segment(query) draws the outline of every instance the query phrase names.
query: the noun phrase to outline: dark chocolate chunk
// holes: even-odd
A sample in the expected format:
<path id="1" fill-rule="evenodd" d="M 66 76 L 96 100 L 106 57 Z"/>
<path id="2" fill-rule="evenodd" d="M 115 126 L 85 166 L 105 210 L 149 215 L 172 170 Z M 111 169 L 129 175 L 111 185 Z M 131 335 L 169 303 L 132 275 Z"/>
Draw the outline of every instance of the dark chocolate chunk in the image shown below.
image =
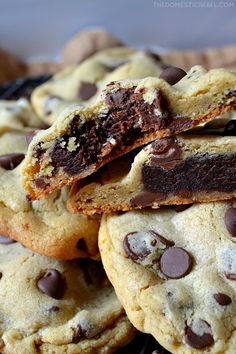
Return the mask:
<path id="1" fill-rule="evenodd" d="M 228 122 L 227 123 L 224 129 L 224 135 L 229 136 L 235 136 L 236 134 L 236 120 L 232 120 Z"/>
<path id="2" fill-rule="evenodd" d="M 178 212 L 182 212 L 190 208 L 193 204 L 185 204 L 181 205 L 174 205 L 170 207 L 173 208 L 178 214 Z"/>
<path id="3" fill-rule="evenodd" d="M 173 85 L 175 84 L 183 78 L 183 77 L 188 74 L 182 69 L 177 67 L 167 67 L 167 68 L 163 70 L 159 77 L 159 78 L 164 80 L 171 85 Z"/>
<path id="4" fill-rule="evenodd" d="M 78 240 L 76 244 L 76 248 L 79 250 L 84 251 L 82 252 L 87 252 L 88 250 L 88 248 L 86 242 L 84 238 L 82 238 Z"/>
<path id="5" fill-rule="evenodd" d="M 25 155 L 21 153 L 10 153 L 12 154 L 1 155 L 0 158 L 0 167 L 1 167 L 7 170 L 12 170 L 18 166 L 22 161 L 24 159 Z"/>
<path id="6" fill-rule="evenodd" d="M 231 235 L 232 237 L 236 237 L 236 208 L 229 208 L 226 212 L 224 217 L 225 225 L 228 231 Z"/>
<path id="7" fill-rule="evenodd" d="M 27 144 L 29 145 L 36 134 L 36 132 L 34 131 L 30 131 L 32 132 L 27 133 L 25 137 L 26 139 Z"/>
<path id="8" fill-rule="evenodd" d="M 230 304 L 231 304 L 232 300 L 229 296 L 223 293 L 215 293 L 213 296 L 214 298 L 217 302 L 219 304 L 222 306 L 226 306 Z"/>
<path id="9" fill-rule="evenodd" d="M 192 267 L 192 258 L 189 254 L 188 252 L 181 248 L 177 247 L 173 247 L 166 249 L 162 255 L 160 261 L 160 267 L 161 271 L 166 277 L 174 279 L 178 279 L 183 277 L 185 276 L 191 271 Z"/>
<path id="10" fill-rule="evenodd" d="M 65 289 L 65 282 L 61 274 L 58 270 L 54 269 L 49 269 L 37 282 L 37 286 L 42 292 L 51 297 L 57 299 L 61 299 L 63 296 Z"/>
<path id="11" fill-rule="evenodd" d="M 15 243 L 16 241 L 8 237 L 1 235 L 0 236 L 0 244 L 7 244 L 5 245 Z"/>
<path id="12" fill-rule="evenodd" d="M 82 328 L 80 324 L 79 324 L 75 327 L 73 336 L 72 340 L 72 344 L 73 343 L 77 344 L 84 336 L 84 334 Z"/>
<path id="13" fill-rule="evenodd" d="M 81 84 L 79 90 L 79 94 L 78 94 L 80 99 L 83 100 L 87 100 L 89 99 L 96 94 L 97 90 L 97 88 L 96 84 L 88 82 L 81 82 Z"/>
<path id="14" fill-rule="evenodd" d="M 191 192 L 205 191 L 234 192 L 236 189 L 236 154 L 234 153 L 230 154 L 218 155 L 199 154 L 193 157 L 189 157 L 181 161 L 168 171 L 161 166 L 155 166 L 151 164 L 144 164 L 142 168 L 142 182 L 144 186 L 144 191 L 152 193 L 157 193 L 157 202 L 160 195 L 179 194 L 186 199 L 186 191 L 188 192 L 187 197 L 191 199 Z M 154 194 L 153 196 L 153 201 L 155 201 Z"/>
<path id="15" fill-rule="evenodd" d="M 0 272 L 0 280 L 2 278 L 3 274 L 4 273 Z"/>
<path id="16" fill-rule="evenodd" d="M 150 207 L 152 206 L 154 202 L 159 202 L 165 199 L 167 194 L 161 193 L 144 192 L 146 191 L 139 193 L 138 195 L 130 199 L 130 203 L 132 207 L 136 207 L 140 206 L 145 207 Z"/>
<path id="17" fill-rule="evenodd" d="M 174 246 L 175 242 L 174 244 L 174 241 L 166 239 L 166 238 L 160 235 L 153 230 L 149 230 L 150 233 L 158 240 L 164 245 L 168 247 L 170 247 Z"/>
<path id="18" fill-rule="evenodd" d="M 203 349 L 207 347 L 211 346 L 214 344 L 214 340 L 213 336 L 211 332 L 211 328 L 209 324 L 208 323 L 204 321 L 204 322 L 206 326 L 207 332 L 202 334 L 203 335 L 199 335 L 194 332 L 190 326 L 186 326 L 185 331 L 185 340 L 188 345 L 193 348 L 198 349 Z"/>
<path id="19" fill-rule="evenodd" d="M 228 272 L 226 272 L 224 273 L 227 279 L 234 281 L 236 281 L 236 274 Z"/>
<path id="20" fill-rule="evenodd" d="M 107 104 L 110 106 L 116 105 L 119 106 L 126 103 L 127 100 L 129 95 L 126 89 L 120 89 L 118 90 L 113 92 L 108 95 L 107 94 L 105 99 Z"/>

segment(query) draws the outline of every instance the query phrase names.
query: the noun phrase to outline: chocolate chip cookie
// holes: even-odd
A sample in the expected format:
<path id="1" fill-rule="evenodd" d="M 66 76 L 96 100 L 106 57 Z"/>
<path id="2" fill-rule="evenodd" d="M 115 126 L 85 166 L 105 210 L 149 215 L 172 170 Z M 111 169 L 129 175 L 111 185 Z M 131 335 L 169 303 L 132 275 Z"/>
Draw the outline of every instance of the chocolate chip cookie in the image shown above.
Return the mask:
<path id="1" fill-rule="evenodd" d="M 135 156 L 134 160 L 128 171 L 122 167 L 125 161 L 114 161 L 95 177 L 92 182 L 80 188 L 80 183 L 76 184 L 71 191 L 68 206 L 71 211 L 89 214 L 139 209 L 146 207 L 158 208 L 162 205 L 175 204 L 183 204 L 230 199 L 236 196 L 236 136 L 230 136 L 188 135 L 180 136 L 165 138 L 157 140 L 145 147 Z M 117 176 L 117 169 L 121 171 Z"/>
<path id="2" fill-rule="evenodd" d="M 79 104 L 88 105 L 95 101 L 105 86 L 112 81 L 133 78 L 144 78 L 150 76 L 159 76 L 163 64 L 162 63 L 160 57 L 150 52 L 140 51 L 125 47 L 104 50 L 94 55 L 79 65 L 69 67 L 58 73 L 50 80 L 36 89 L 32 95 L 32 103 L 38 115 L 48 124 L 52 124 L 57 118 L 59 112 L 70 105 L 75 103 Z"/>
<path id="3" fill-rule="evenodd" d="M 34 251 L 48 256 L 60 259 L 69 259 L 79 257 L 87 257 L 98 258 L 97 236 L 99 225 L 99 218 L 95 216 L 91 218 L 81 214 L 77 216 L 70 213 L 66 207 L 68 192 L 66 188 L 62 189 L 46 198 L 39 201 L 30 202 L 27 198 L 22 186 L 20 168 L 27 152 L 28 146 L 26 139 L 30 141 L 36 133 L 33 131 L 34 127 L 26 126 L 34 120 L 34 116 L 27 116 L 21 113 L 21 106 L 18 101 L 16 104 L 9 102 L 10 111 L 4 107 L 1 109 L 2 104 L 4 103 L 0 102 L 0 178 L 1 183 L 0 194 L 0 231 L 3 235 L 12 237 Z"/>
<path id="4" fill-rule="evenodd" d="M 221 353 L 234 354 L 236 345 L 236 210 L 234 201 L 196 204 L 181 210 L 177 208 L 168 208 L 157 210 L 127 212 L 119 215 L 103 215 L 99 237 L 99 246 L 104 266 L 110 280 L 131 321 L 135 327 L 144 332 L 150 333 L 165 347 L 172 353 Z"/>
<path id="5" fill-rule="evenodd" d="M 23 169 L 23 176 L 24 186 L 31 199 L 37 199 L 65 185 L 70 184 L 87 176 L 98 170 L 101 166 L 139 146 L 160 138 L 173 135 L 189 129 L 211 120 L 227 110 L 231 110 L 236 101 L 236 75 L 220 68 L 209 72 L 198 66 L 193 68 L 179 81 L 184 72 L 178 73 L 177 68 L 169 73 L 162 72 L 163 79 L 153 78 L 148 78 L 141 80 L 128 80 L 120 81 L 109 84 L 95 104 L 88 107 L 75 107 L 63 112 L 51 128 L 37 135 L 30 145 Z"/>
<path id="6" fill-rule="evenodd" d="M 0 332 L 1 336 L 0 349 L 2 354 L 24 354 L 49 353 L 60 354 L 64 353 L 79 354 L 106 354 L 111 353 L 131 340 L 136 332 L 128 320 L 120 303 L 112 287 L 107 279 L 101 263 L 89 260 L 77 261 L 57 261 L 33 253 L 18 243 L 14 243 L 11 239 L 0 236 L 0 303 L 1 319 Z"/>
<path id="7" fill-rule="evenodd" d="M 15 101 L 0 100 L 0 133 L 1 133 L 9 129 L 20 130 L 23 128 L 27 131 L 32 131 L 32 129 L 36 129 L 45 128 L 45 125 L 38 117 L 34 112 L 28 100 L 24 98 L 20 98 L 19 100 Z"/>

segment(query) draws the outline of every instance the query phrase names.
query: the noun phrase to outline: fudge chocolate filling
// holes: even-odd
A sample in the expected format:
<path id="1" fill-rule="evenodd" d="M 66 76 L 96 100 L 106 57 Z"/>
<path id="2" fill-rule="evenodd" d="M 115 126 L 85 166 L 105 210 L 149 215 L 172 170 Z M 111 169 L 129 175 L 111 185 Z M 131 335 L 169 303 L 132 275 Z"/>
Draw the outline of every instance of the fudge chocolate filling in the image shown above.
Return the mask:
<path id="1" fill-rule="evenodd" d="M 169 194 L 177 194 L 181 196 L 182 192 L 187 191 L 191 193 L 200 191 L 204 191 L 208 192 L 213 191 L 226 192 L 232 192 L 236 190 L 236 153 L 222 155 L 217 155 L 201 154 L 181 160 L 180 162 L 171 169 L 145 164 L 142 169 L 142 180 L 145 191 L 158 194 L 158 197 L 163 194 L 163 199 Z"/>
<path id="2" fill-rule="evenodd" d="M 97 116 L 95 120 L 88 120 L 82 125 L 79 124 L 80 120 L 80 116 L 75 116 L 72 122 L 68 133 L 55 141 L 54 147 L 51 153 L 52 164 L 55 172 L 61 166 L 67 174 L 72 175 L 78 174 L 92 164 L 100 164 L 104 157 L 114 154 L 119 155 L 128 147 L 132 147 L 137 139 L 141 139 L 157 130 L 168 129 L 168 134 L 177 133 L 191 127 L 192 123 L 191 119 L 186 117 L 174 116 L 169 112 L 167 103 L 159 89 L 156 92 L 156 97 L 151 105 L 143 100 L 143 91 L 135 92 L 135 88 L 126 89 L 121 88 L 115 92 L 106 94 L 106 102 L 108 106 L 108 113 Z M 39 159 L 43 151 L 40 146 L 35 146 L 35 154 Z M 73 144 L 76 148 L 72 151 L 68 147 L 71 138 L 73 138 Z"/>

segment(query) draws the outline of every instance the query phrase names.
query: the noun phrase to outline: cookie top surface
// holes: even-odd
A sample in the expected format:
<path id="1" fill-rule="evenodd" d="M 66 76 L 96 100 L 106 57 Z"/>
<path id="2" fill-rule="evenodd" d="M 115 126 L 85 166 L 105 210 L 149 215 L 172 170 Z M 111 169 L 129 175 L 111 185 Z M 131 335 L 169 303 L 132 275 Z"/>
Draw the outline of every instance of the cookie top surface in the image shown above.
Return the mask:
<path id="1" fill-rule="evenodd" d="M 236 99 L 235 93 L 236 81 L 236 75 L 223 69 L 212 70 L 207 72 L 204 68 L 198 66 L 192 68 L 182 79 L 173 85 L 168 83 L 168 77 L 161 79 L 151 77 L 138 80 L 126 80 L 110 83 L 92 106 L 77 106 L 71 107 L 61 113 L 59 117 L 51 127 L 37 136 L 30 145 L 23 171 L 25 189 L 32 199 L 37 199 L 65 185 L 71 184 L 91 174 L 110 161 L 140 146 L 159 138 L 174 135 L 200 125 L 215 118 L 225 111 L 232 110 Z"/>
<path id="2" fill-rule="evenodd" d="M 144 52 L 125 47 L 118 47 L 99 52 L 77 66 L 72 66 L 63 70 L 55 75 L 51 80 L 37 88 L 32 95 L 32 103 L 37 113 L 47 124 L 51 124 L 57 119 L 58 113 L 69 105 L 76 103 L 78 104 L 89 105 L 96 99 L 106 85 L 112 81 L 130 78 L 132 79 L 139 78 L 143 78 L 149 76 L 159 76 L 162 65 L 160 58 L 149 52 Z"/>
<path id="3" fill-rule="evenodd" d="M 32 131 L 36 130 L 34 125 L 30 126 L 32 119 L 31 115 L 22 115 L 21 107 L 18 102 L 4 102 L 0 101 L 0 179 L 1 183 L 0 196 L 0 231 L 3 235 L 10 236 L 35 251 L 49 256 L 61 259 L 69 259 L 79 257 L 90 256 L 93 258 L 98 258 L 97 237 L 99 222 L 99 218 L 88 218 L 84 215 L 77 216 L 72 214 L 67 211 L 66 204 L 68 192 L 65 188 L 38 202 L 31 202 L 27 200 L 26 195 L 22 186 L 20 169 L 28 148 L 27 139 L 33 138 Z M 11 107 L 10 111 L 5 107 Z"/>
<path id="4" fill-rule="evenodd" d="M 130 212 L 119 215 L 103 216 L 99 237 L 99 246 L 104 266 L 120 300 L 124 306 L 130 320 L 139 330 L 150 333 L 165 347 L 170 351 L 176 353 L 195 353 L 202 351 L 209 353 L 233 353 L 236 345 L 236 324 L 235 320 L 236 304 L 236 222 L 236 211 L 234 202 L 218 202 L 210 203 L 196 204 L 183 211 L 168 208 L 157 211 Z"/>
<path id="5" fill-rule="evenodd" d="M 0 236 L 0 266 L 1 278 L 0 282 L 1 340 L 0 346 L 2 353 L 20 354 L 47 353 L 94 353 L 94 349 L 99 353 L 109 353 L 132 339 L 134 331 L 128 321 L 111 285 L 110 285 L 100 262 L 90 261 L 57 261 L 33 253 L 17 243 L 10 243 L 10 239 Z"/>

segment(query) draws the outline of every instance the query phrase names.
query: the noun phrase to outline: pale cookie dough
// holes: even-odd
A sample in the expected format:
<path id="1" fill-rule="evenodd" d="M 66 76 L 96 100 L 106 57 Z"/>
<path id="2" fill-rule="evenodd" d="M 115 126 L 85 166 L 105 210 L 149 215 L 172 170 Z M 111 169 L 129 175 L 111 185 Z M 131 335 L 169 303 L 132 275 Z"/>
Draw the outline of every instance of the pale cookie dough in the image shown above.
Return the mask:
<path id="1" fill-rule="evenodd" d="M 14 101 L 0 100 L 0 133 L 1 133 L 9 129 L 20 130 L 23 128 L 26 130 L 31 131 L 33 127 L 34 129 L 45 128 L 45 125 L 36 115 L 27 99 L 23 98 L 18 99 L 20 100 Z"/>
<path id="2" fill-rule="evenodd" d="M 22 185 L 20 169 L 28 148 L 26 138 L 29 142 L 33 135 L 32 130 L 34 130 L 36 125 L 34 118 L 31 114 L 28 116 L 19 102 L 9 102 L 10 111 L 8 111 L 4 102 L 0 101 L 0 180 L 1 184 L 0 193 L 0 233 L 6 236 L 10 236 L 34 251 L 48 256 L 60 259 L 70 259 L 78 257 L 86 257 L 99 258 L 97 243 L 97 237 L 99 225 L 99 218 L 96 216 L 91 218 L 81 214 L 76 216 L 67 211 L 66 204 L 69 191 L 65 188 L 51 195 L 47 198 L 39 201 L 31 202 L 27 199 Z M 31 124 L 32 127 L 26 126 Z"/>
<path id="3" fill-rule="evenodd" d="M 168 68 L 161 73 L 160 78 L 147 78 L 140 80 L 127 80 L 119 81 L 109 84 L 94 104 L 86 107 L 76 106 L 63 111 L 52 127 L 36 136 L 30 145 L 23 169 L 23 176 L 24 186 L 28 195 L 33 199 L 39 198 L 53 191 L 90 175 L 108 162 L 128 152 L 137 147 L 150 142 L 156 139 L 177 134 L 190 129 L 213 119 L 223 113 L 232 110 L 236 102 L 236 75 L 223 69 L 212 70 L 207 72 L 203 67 L 195 66 L 187 74 L 179 68 Z"/>
<path id="4" fill-rule="evenodd" d="M 105 275 L 101 263 L 89 260 L 59 261 L 35 254 L 17 243 L 11 243 L 11 240 L 0 236 L 0 310 L 1 314 L 0 335 L 0 349 L 2 354 L 67 354 L 105 354 L 112 353 L 118 348 L 126 344 L 133 338 L 135 331 L 126 316 L 123 309 Z"/>
<path id="5" fill-rule="evenodd" d="M 115 289 L 118 297 L 125 309 L 128 317 L 135 327 L 143 332 L 150 333 L 167 349 L 174 354 L 212 353 L 217 354 L 235 354 L 236 344 L 236 204 L 232 202 L 217 202 L 211 203 L 196 204 L 183 211 L 166 208 L 162 210 L 137 211 L 124 213 L 119 215 L 103 215 L 99 236 L 99 247 L 103 263 L 108 276 Z"/>
<path id="6" fill-rule="evenodd" d="M 109 83 L 116 80 L 143 78 L 150 76 L 159 76 L 163 64 L 158 56 L 150 52 L 136 51 L 130 48 L 114 48 L 99 52 L 79 65 L 69 67 L 56 74 L 52 79 L 35 89 L 32 95 L 32 104 L 37 114 L 48 124 L 52 124 L 57 118 L 60 111 L 65 108 L 74 103 L 88 105 L 95 101 L 105 86 Z"/>
<path id="7" fill-rule="evenodd" d="M 135 157 L 127 173 L 125 165 L 123 169 L 122 159 L 115 161 L 105 166 L 104 171 L 99 171 L 94 180 L 86 185 L 84 181 L 81 189 L 79 182 L 73 186 L 68 203 L 69 211 L 80 212 L 90 215 L 97 213 L 141 209 L 147 207 L 158 208 L 162 205 L 183 204 L 231 199 L 236 196 L 236 136 L 188 135 L 180 136 L 165 138 L 157 140 L 142 149 Z"/>

